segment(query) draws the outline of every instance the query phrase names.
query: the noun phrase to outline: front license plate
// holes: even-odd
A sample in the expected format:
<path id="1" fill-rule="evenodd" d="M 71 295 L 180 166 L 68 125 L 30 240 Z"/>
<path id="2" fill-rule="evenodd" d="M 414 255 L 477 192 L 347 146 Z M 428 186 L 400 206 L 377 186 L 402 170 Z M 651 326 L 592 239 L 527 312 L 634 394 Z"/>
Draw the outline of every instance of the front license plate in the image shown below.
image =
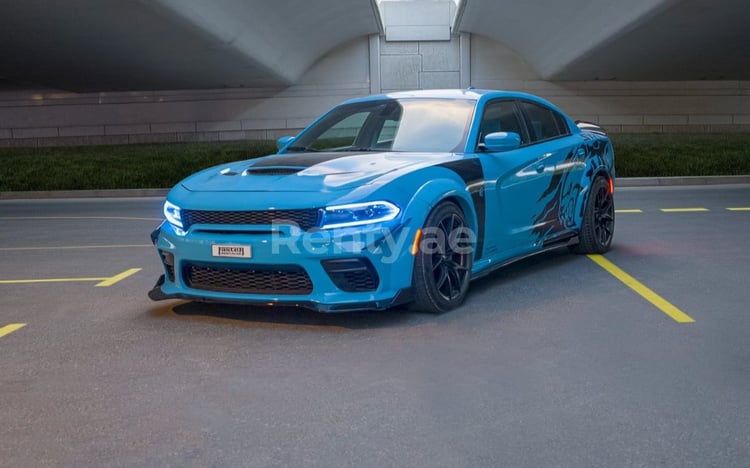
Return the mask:
<path id="1" fill-rule="evenodd" d="M 252 258 L 252 251 L 251 246 L 247 245 L 212 245 L 212 254 L 214 257 L 245 258 Z"/>

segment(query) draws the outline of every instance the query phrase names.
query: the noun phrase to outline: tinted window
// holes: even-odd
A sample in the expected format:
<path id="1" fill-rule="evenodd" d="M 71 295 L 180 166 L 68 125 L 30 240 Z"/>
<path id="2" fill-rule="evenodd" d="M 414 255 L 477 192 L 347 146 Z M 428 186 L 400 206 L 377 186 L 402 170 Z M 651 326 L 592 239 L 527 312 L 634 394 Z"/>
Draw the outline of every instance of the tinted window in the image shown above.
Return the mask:
<path id="1" fill-rule="evenodd" d="M 533 142 L 555 138 L 569 133 L 568 128 L 561 128 L 558 124 L 558 116 L 552 109 L 531 102 L 523 101 L 520 104 L 524 113 L 531 141 Z"/>
<path id="2" fill-rule="evenodd" d="M 560 114 L 556 112 L 553 112 L 554 115 L 557 121 L 558 127 L 561 131 L 561 134 L 565 135 L 569 135 L 570 134 L 570 130 L 568 126 L 567 120 Z"/>
<path id="3" fill-rule="evenodd" d="M 528 143 L 528 140 L 520 122 L 516 106 L 514 101 L 493 101 L 486 105 L 480 126 L 480 130 L 479 143 L 483 142 L 486 135 L 490 133 L 501 132 L 514 132 L 520 135 L 522 144 Z"/>

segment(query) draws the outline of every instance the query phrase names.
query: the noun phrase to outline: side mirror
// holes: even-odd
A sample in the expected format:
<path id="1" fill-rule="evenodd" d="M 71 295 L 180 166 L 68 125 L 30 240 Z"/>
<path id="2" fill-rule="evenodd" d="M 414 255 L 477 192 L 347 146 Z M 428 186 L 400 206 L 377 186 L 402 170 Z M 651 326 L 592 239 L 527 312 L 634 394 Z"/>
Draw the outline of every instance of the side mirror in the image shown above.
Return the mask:
<path id="1" fill-rule="evenodd" d="M 513 150 L 519 148 L 521 144 L 521 139 L 519 134 L 514 132 L 494 132 L 485 136 L 483 145 L 487 152 L 500 152 Z"/>
<path id="2" fill-rule="evenodd" d="M 281 136 L 277 141 L 277 149 L 280 150 L 295 140 L 296 136 Z"/>

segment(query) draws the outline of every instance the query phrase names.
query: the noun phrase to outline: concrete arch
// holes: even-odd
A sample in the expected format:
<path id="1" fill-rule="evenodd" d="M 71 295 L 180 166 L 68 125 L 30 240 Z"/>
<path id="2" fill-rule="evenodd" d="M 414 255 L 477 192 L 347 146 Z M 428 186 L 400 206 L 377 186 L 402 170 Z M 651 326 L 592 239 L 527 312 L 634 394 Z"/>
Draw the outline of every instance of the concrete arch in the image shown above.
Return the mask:
<path id="1" fill-rule="evenodd" d="M 613 132 L 750 132 L 750 36 L 745 33 L 750 16 L 745 0 L 632 0 L 539 0 L 532 2 L 493 0 L 337 0 L 0 0 L 0 146 L 62 145 L 267 139 L 294 133 L 332 105 L 347 98 L 394 90 L 467 87 L 518 89 L 547 97 L 575 117 L 596 122 Z"/>
<path id="2" fill-rule="evenodd" d="M 746 25 L 750 23 L 750 11 L 745 0 L 643 0 L 617 1 L 583 0 L 520 2 L 508 0 L 463 0 L 454 25 L 454 31 L 477 34 L 491 38 L 513 49 L 545 80 L 618 80 L 622 81 L 691 80 L 750 80 L 750 35 L 746 34 Z"/>
<path id="3" fill-rule="evenodd" d="M 3 44 L 3 58 L 0 62 L 0 81 L 16 83 L 25 87 L 45 87 L 81 91 L 264 87 L 286 87 L 296 82 L 313 63 L 339 45 L 381 31 L 378 9 L 373 0 L 315 0 L 256 1 L 236 0 L 155 0 L 151 1 L 83 0 L 60 2 L 41 0 L 0 0 L 0 40 Z"/>

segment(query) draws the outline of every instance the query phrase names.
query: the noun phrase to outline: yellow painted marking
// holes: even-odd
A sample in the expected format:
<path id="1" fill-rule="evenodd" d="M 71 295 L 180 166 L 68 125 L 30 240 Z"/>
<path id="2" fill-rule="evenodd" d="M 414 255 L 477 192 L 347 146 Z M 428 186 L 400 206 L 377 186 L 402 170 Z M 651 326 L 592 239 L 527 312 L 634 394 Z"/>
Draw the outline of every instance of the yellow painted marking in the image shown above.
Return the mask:
<path id="1" fill-rule="evenodd" d="M 21 328 L 22 328 L 27 325 L 24 323 L 18 323 L 14 324 L 10 324 L 3 327 L 0 327 L 0 338 L 16 331 Z"/>
<path id="2" fill-rule="evenodd" d="M 150 244 L 138 244 L 128 245 L 125 244 L 121 245 L 97 245 L 65 246 L 54 246 L 32 247 L 10 247 L 0 248 L 0 251 L 30 251 L 53 250 L 69 250 L 92 249 L 102 249 L 135 248 L 154 247 Z"/>
<path id="3" fill-rule="evenodd" d="M 750 211 L 750 207 L 729 207 L 731 208 L 727 208 L 727 210 L 732 211 Z"/>
<path id="4" fill-rule="evenodd" d="M 132 268 L 121 273 L 111 277 L 95 285 L 97 287 L 109 287 L 126 278 L 133 275 L 141 270 L 140 268 Z"/>
<path id="5" fill-rule="evenodd" d="M 8 280 L 0 280 L 0 284 L 26 284 L 49 283 L 77 282 L 83 282 L 102 281 L 110 278 L 94 277 L 84 277 L 82 278 L 63 278 L 41 279 L 30 279 Z"/>
<path id="6" fill-rule="evenodd" d="M 618 209 L 620 210 L 615 210 L 615 213 L 619 214 L 622 213 L 642 213 L 644 212 L 640 209 Z"/>
<path id="7" fill-rule="evenodd" d="M 710 211 L 706 208 L 698 207 L 695 207 L 691 208 L 669 208 L 661 209 L 662 212 L 669 213 L 695 212 L 705 212 Z"/>
<path id="8" fill-rule="evenodd" d="M 588 255 L 589 258 L 620 281 L 640 295 L 678 323 L 691 323 L 695 320 L 689 316 L 621 269 L 601 255 Z"/>
<path id="9" fill-rule="evenodd" d="M 0 280 L 0 284 L 30 284 L 53 283 L 80 282 L 99 282 L 94 286 L 101 287 L 108 287 L 136 273 L 142 269 L 139 268 L 133 268 L 111 277 L 91 277 L 69 278 L 30 279 L 8 280 Z"/>

